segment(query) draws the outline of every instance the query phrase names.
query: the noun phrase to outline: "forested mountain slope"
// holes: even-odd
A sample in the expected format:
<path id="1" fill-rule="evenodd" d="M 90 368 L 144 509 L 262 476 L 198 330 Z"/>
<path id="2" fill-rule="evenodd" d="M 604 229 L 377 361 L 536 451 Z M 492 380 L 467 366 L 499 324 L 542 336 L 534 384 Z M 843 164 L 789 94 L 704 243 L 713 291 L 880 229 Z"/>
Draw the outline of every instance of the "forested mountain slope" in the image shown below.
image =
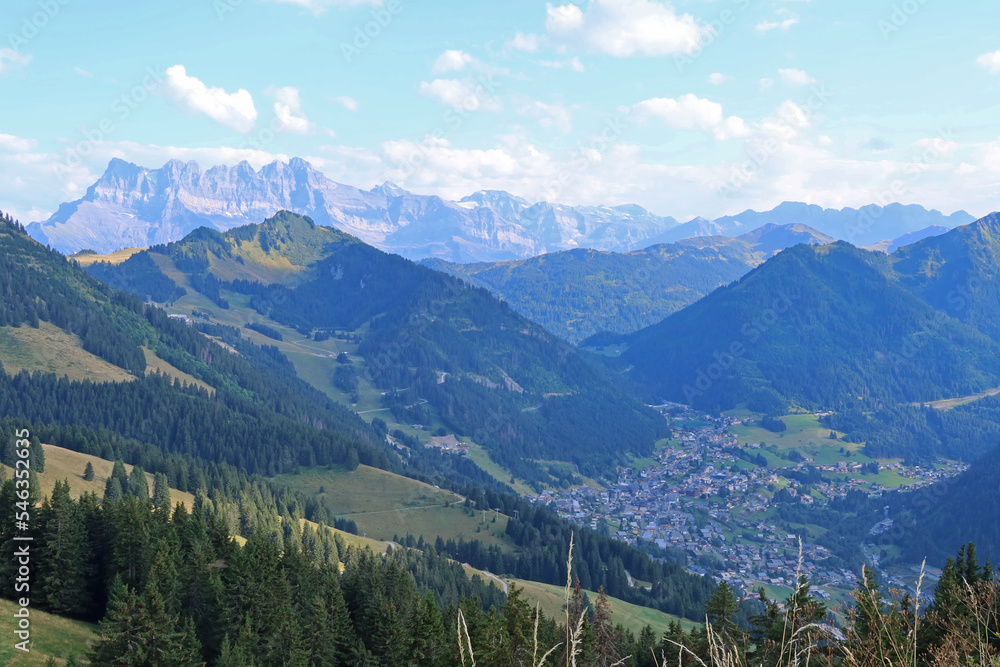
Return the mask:
<path id="1" fill-rule="evenodd" d="M 205 229 L 197 230 L 180 242 L 154 247 L 117 266 L 95 264 L 87 269 L 114 284 L 149 295 L 165 278 L 150 271 L 150 258 L 184 272 L 194 286 L 220 305 L 227 305 L 225 294 L 247 294 L 256 313 L 308 335 L 346 332 L 359 341 L 358 352 L 364 357 L 366 378 L 386 393 L 384 405 L 430 403 L 450 431 L 485 445 L 496 460 L 526 480 L 543 477 L 532 459 L 571 461 L 584 471 L 605 472 L 627 452 L 645 453 L 665 431 L 663 419 L 634 400 L 615 391 L 602 374 L 564 343 L 516 313 L 485 290 L 375 249 L 344 233 L 315 225 L 307 218 L 284 212 L 260 225 L 248 225 L 223 234 Z"/>
<path id="2" fill-rule="evenodd" d="M 770 224 L 738 237 L 702 236 L 625 253 L 617 253 L 580 249 L 542 255 L 528 259 L 488 263 L 458 264 L 432 259 L 422 262 L 427 266 L 460 277 L 489 290 L 509 303 L 513 309 L 566 340 L 576 343 L 598 332 L 625 334 L 639 330 L 696 301 L 718 287 L 733 281 L 777 252 L 798 243 L 830 243 L 833 239 L 804 225 L 777 226 Z"/>
<path id="3" fill-rule="evenodd" d="M 865 251 L 841 242 L 826 246 L 800 245 L 784 251 L 733 284 L 719 290 L 661 322 L 624 339 L 628 346 L 621 358 L 633 367 L 629 375 L 656 396 L 709 408 L 731 408 L 742 403 L 756 410 L 781 412 L 793 404 L 811 408 L 845 409 L 859 405 L 874 409 L 881 405 L 966 395 L 1000 384 L 1000 349 L 995 342 L 972 327 L 935 309 L 911 291 L 893 268 L 893 260 L 883 254 Z"/>
<path id="4" fill-rule="evenodd" d="M 996 340 L 1000 340 L 1000 214 L 995 213 L 971 224 L 960 227 L 941 235 L 928 238 L 899 249 L 891 257 L 892 266 L 901 283 L 940 311 L 969 324 Z"/>

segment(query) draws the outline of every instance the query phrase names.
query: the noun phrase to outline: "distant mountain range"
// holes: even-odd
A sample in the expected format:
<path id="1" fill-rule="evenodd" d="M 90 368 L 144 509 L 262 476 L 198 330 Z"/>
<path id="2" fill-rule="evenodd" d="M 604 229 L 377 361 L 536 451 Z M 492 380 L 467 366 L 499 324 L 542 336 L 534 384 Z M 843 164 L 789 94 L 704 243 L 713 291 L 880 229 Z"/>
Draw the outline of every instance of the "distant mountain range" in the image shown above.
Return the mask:
<path id="1" fill-rule="evenodd" d="M 658 217 L 637 206 L 603 207 L 571 207 L 544 203 L 532 204 L 505 192 L 482 191 L 454 203 L 435 196 L 414 195 L 388 182 L 369 191 L 333 182 L 302 159 L 294 158 L 289 163 L 273 162 L 256 171 L 246 161 L 233 167 L 217 166 L 203 172 L 197 163 L 173 161 L 154 171 L 115 158 L 82 199 L 62 205 L 48 220 L 28 225 L 31 236 L 67 254 L 86 248 L 105 253 L 128 247 L 143 247 L 178 240 L 201 225 L 221 231 L 257 222 L 285 209 L 308 215 L 319 225 L 335 227 L 379 248 L 410 258 L 441 257 L 454 261 L 479 261 L 517 258 L 582 246 L 610 250 L 632 249 L 678 223 L 675 219 Z"/>
<path id="2" fill-rule="evenodd" d="M 285 163 L 275 161 L 256 171 L 245 161 L 233 167 L 217 166 L 204 170 L 195 162 L 170 161 L 159 169 L 148 169 L 116 158 L 81 199 L 61 205 L 49 219 L 27 225 L 30 236 L 67 254 L 88 248 L 104 254 L 127 247 L 142 247 L 178 240 L 201 225 L 222 231 L 259 221 L 285 209 L 308 215 L 320 225 L 335 227 L 381 249 L 413 259 L 438 258 L 454 262 L 475 262 L 519 259 L 575 248 L 625 252 L 697 236 L 737 236 L 766 225 L 805 224 L 832 237 L 867 246 L 934 226 L 949 229 L 974 219 L 963 211 L 948 216 L 913 205 L 866 206 L 859 209 L 824 209 L 819 206 L 787 202 L 768 212 L 749 211 L 711 221 L 700 217 L 682 224 L 672 217 L 658 216 L 637 205 L 603 206 L 571 206 L 544 202 L 532 203 L 504 191 L 480 191 L 456 201 L 411 193 L 389 182 L 368 190 L 334 182 L 299 157 Z"/>
<path id="3" fill-rule="evenodd" d="M 799 243 L 818 244 L 832 243 L 835 239 L 799 223 L 781 226 L 768 224 L 738 237 L 702 236 L 625 253 L 614 253 L 580 249 L 553 253 L 527 259 L 487 263 L 456 264 L 437 259 L 424 260 L 424 264 L 490 290 L 508 302 L 512 308 L 568 341 L 576 343 L 598 332 L 630 333 L 652 324 L 696 301 L 717 288 L 737 279 L 776 253 Z"/>

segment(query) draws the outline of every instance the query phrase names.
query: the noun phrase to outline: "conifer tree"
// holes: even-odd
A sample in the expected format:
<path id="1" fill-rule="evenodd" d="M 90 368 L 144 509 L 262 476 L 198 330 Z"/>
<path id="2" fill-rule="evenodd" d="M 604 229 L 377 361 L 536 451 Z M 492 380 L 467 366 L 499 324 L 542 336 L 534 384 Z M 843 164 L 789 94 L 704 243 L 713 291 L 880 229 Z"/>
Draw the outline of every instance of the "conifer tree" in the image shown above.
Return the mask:
<path id="1" fill-rule="evenodd" d="M 30 448 L 30 461 L 31 469 L 39 473 L 44 472 L 45 466 L 45 457 L 44 450 L 37 436 L 32 436 Z"/>
<path id="2" fill-rule="evenodd" d="M 575 653 L 578 661 L 582 659 L 588 660 L 593 653 L 596 643 L 596 639 L 587 615 L 587 607 L 585 598 L 579 578 L 576 578 L 568 608 L 568 644 L 564 649 L 564 662 L 567 655 Z M 575 641 L 572 635 L 576 635 Z"/>
<path id="3" fill-rule="evenodd" d="M 222 642 L 219 658 L 216 662 L 216 667 L 255 667 L 259 664 L 252 658 L 247 653 L 242 647 L 234 644 L 227 635 Z"/>
<path id="4" fill-rule="evenodd" d="M 120 574 L 126 583 L 132 586 L 139 587 L 148 571 L 152 546 L 150 542 L 150 516 L 148 504 L 132 496 L 126 496 L 119 502 L 111 505 L 108 520 L 109 533 L 108 537 L 110 574 Z"/>
<path id="5" fill-rule="evenodd" d="M 653 651 L 657 646 L 656 636 L 651 626 L 646 625 L 641 631 L 636 641 L 635 655 L 637 667 L 655 667 L 656 663 Z"/>
<path id="6" fill-rule="evenodd" d="M 508 594 L 507 602 L 503 607 L 499 621 L 499 628 L 502 639 L 498 642 L 493 642 L 496 646 L 496 659 L 502 664 L 531 664 L 534 645 L 533 639 L 534 623 L 534 615 L 528 604 L 523 597 L 523 590 L 511 585 Z"/>
<path id="7" fill-rule="evenodd" d="M 409 624 L 409 665 L 434 667 L 441 665 L 446 653 L 445 631 L 438 606 L 432 594 L 428 592 L 417 606 L 411 616 Z"/>
<path id="8" fill-rule="evenodd" d="M 156 473 L 154 480 L 153 505 L 157 508 L 164 510 L 169 510 L 171 506 L 171 496 L 167 476 L 163 473 Z"/>
<path id="9" fill-rule="evenodd" d="M 282 571 L 279 550 L 271 539 L 259 532 L 253 534 L 231 560 L 225 574 L 228 592 L 226 613 L 231 636 L 237 636 L 233 646 L 247 652 L 247 656 L 262 666 L 281 665 L 301 667 L 307 664 L 300 626 L 292 605 L 292 590 Z"/>
<path id="10" fill-rule="evenodd" d="M 37 585 L 47 608 L 54 613 L 62 615 L 81 616 L 86 612 L 89 605 L 89 585 L 91 574 L 91 551 L 81 509 L 70 497 L 68 482 L 56 481 L 51 498 L 46 500 L 38 513 L 40 550 L 36 573 Z"/>
<path id="11" fill-rule="evenodd" d="M 97 640 L 92 646 L 88 659 L 91 664 L 97 666 L 137 666 L 145 664 L 146 657 L 142 648 L 140 617 L 140 602 L 138 597 L 130 587 L 126 586 L 120 577 L 115 577 L 110 586 L 107 613 L 101 621 Z"/>
<path id="12" fill-rule="evenodd" d="M 352 624 L 350 614 L 339 583 L 339 576 L 333 571 L 328 571 L 324 577 L 325 600 L 329 619 L 326 631 L 329 635 L 336 649 L 336 656 L 338 660 L 345 664 L 354 658 L 354 650 L 357 644 L 357 637 Z"/>
<path id="13" fill-rule="evenodd" d="M 618 635 L 613 623 L 609 601 L 602 585 L 598 591 L 598 598 L 593 617 L 593 628 L 596 641 L 595 652 L 595 667 L 608 667 L 618 661 L 620 657 L 616 647 Z"/>
<path id="14" fill-rule="evenodd" d="M 141 466 L 135 465 L 128 477 L 127 493 L 132 496 L 148 501 L 150 497 L 148 483 L 144 471 Z"/>
<path id="15" fill-rule="evenodd" d="M 104 495 L 104 500 L 111 503 L 118 502 L 122 500 L 124 494 L 122 486 L 119 480 L 115 477 L 109 477 L 106 483 Z"/>
<path id="16" fill-rule="evenodd" d="M 220 653 L 223 628 L 222 612 L 224 592 L 216 550 L 208 533 L 206 521 L 201 510 L 195 510 L 190 517 L 186 517 L 179 534 L 184 555 L 178 570 L 178 587 L 181 592 L 181 605 L 193 620 L 206 657 L 210 660 Z"/>
<path id="17" fill-rule="evenodd" d="M 111 477 L 118 480 L 123 492 L 123 494 L 128 487 L 128 474 L 121 460 L 116 460 L 113 466 Z"/>
<path id="18" fill-rule="evenodd" d="M 738 603 L 732 589 L 726 581 L 722 581 L 706 605 L 706 614 L 716 633 L 727 642 L 735 640 L 738 629 L 733 619 L 738 608 Z"/>
<path id="19" fill-rule="evenodd" d="M 83 474 L 83 479 L 86 481 L 93 481 L 95 478 L 95 471 L 93 467 L 92 462 L 88 461 L 85 467 L 85 470 Z"/>
<path id="20" fill-rule="evenodd" d="M 362 622 L 364 630 L 361 634 L 372 653 L 384 664 L 399 665 L 405 662 L 406 636 L 403 613 L 397 604 L 382 590 L 377 590 L 366 608 Z"/>
<path id="21" fill-rule="evenodd" d="M 178 618 L 169 612 L 160 593 L 156 579 L 151 577 L 140 602 L 140 634 L 144 652 L 150 667 L 198 667 L 205 664 L 200 658 L 201 648 L 190 622 L 186 623 L 183 629 L 178 629 Z"/>

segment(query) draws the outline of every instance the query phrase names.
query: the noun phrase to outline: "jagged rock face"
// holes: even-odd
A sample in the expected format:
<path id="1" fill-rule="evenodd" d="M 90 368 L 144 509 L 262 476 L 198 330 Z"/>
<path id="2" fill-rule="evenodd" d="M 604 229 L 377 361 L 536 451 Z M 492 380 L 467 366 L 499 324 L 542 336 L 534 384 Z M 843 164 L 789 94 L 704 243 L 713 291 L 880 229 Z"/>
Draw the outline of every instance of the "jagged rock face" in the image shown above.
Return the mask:
<path id="1" fill-rule="evenodd" d="M 233 167 L 217 166 L 204 171 L 194 162 L 172 161 L 154 171 L 115 158 L 82 199 L 62 205 L 48 220 L 28 225 L 31 236 L 66 253 L 88 248 L 104 253 L 127 247 L 143 247 L 179 239 L 201 225 L 224 231 L 233 227 L 261 221 L 283 209 L 310 216 L 316 223 L 335 227 L 384 250 L 413 259 L 438 258 L 456 262 L 495 261 L 531 257 L 550 252 L 580 248 L 623 252 L 693 237 L 742 234 L 765 225 L 806 224 L 830 236 L 857 244 L 873 243 L 937 225 L 949 229 L 973 219 L 963 211 L 948 216 L 916 206 L 889 205 L 837 210 L 788 201 L 767 212 L 748 211 L 714 220 L 696 218 L 681 225 L 673 218 L 654 215 L 640 206 L 570 206 L 546 202 L 532 203 L 503 191 L 483 190 L 455 202 L 435 196 L 416 195 L 388 182 L 366 191 L 334 182 L 299 157 L 284 163 L 275 161 L 256 171 L 245 161 Z"/>
<path id="2" fill-rule="evenodd" d="M 367 191 L 332 181 L 303 160 L 296 157 L 287 163 L 273 162 L 256 171 L 246 161 L 233 167 L 217 166 L 204 171 L 196 162 L 172 161 L 153 171 L 116 158 L 81 200 L 62 205 L 48 220 L 29 224 L 29 232 L 35 238 L 67 253 L 88 248 L 104 253 L 127 247 L 141 247 L 178 240 L 200 225 L 222 230 L 262 220 L 284 209 L 311 216 L 316 223 L 336 227 L 382 249 L 415 259 L 434 257 L 463 262 L 521 258 L 580 246 L 611 250 L 628 250 L 676 224 L 673 219 L 656 217 L 640 207 L 598 208 L 533 204 L 502 191 L 481 191 L 458 202 L 414 194 L 388 182 Z"/>

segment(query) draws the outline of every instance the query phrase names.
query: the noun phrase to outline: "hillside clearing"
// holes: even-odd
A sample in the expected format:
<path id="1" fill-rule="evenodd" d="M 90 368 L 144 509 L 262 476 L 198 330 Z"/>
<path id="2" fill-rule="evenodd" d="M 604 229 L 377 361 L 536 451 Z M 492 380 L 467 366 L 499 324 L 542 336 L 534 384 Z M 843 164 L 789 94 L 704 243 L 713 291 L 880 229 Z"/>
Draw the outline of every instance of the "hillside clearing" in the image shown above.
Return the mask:
<path id="1" fill-rule="evenodd" d="M 68 480 L 70 488 L 70 495 L 74 498 L 79 498 L 85 492 L 95 493 L 99 498 L 103 497 L 106 481 L 110 477 L 113 467 L 113 462 L 94 456 L 47 444 L 42 444 L 45 457 L 45 471 L 38 474 L 42 495 L 50 496 L 57 481 Z M 171 500 L 174 505 L 181 501 L 189 511 L 194 506 L 194 495 L 171 488 Z M 88 461 L 94 466 L 95 480 L 88 481 L 83 479 L 83 474 Z M 146 475 L 150 491 L 153 489 L 154 475 L 147 472 Z M 129 464 L 124 464 L 126 471 L 131 473 L 133 466 Z M 9 480 L 12 475 L 12 469 L 6 466 Z"/>
<path id="2" fill-rule="evenodd" d="M 78 659 L 82 659 L 91 642 L 96 639 L 97 626 L 65 618 L 29 608 L 31 627 L 31 639 L 30 652 L 26 653 L 14 648 L 16 621 L 13 615 L 19 608 L 11 601 L 0 598 L 0 635 L 4 639 L 0 645 L 0 664 L 10 667 L 44 665 L 49 657 L 54 658 L 57 665 L 63 665 L 70 654 L 76 655 Z"/>
<path id="3" fill-rule="evenodd" d="M 213 394 L 215 390 L 210 385 L 179 369 L 156 355 L 156 353 L 145 347 L 141 347 L 145 356 L 147 365 L 146 374 L 158 373 L 190 385 L 193 384 Z"/>
<path id="4" fill-rule="evenodd" d="M 53 373 L 60 376 L 65 375 L 71 380 L 100 382 L 127 381 L 134 378 L 128 372 L 84 350 L 78 336 L 66 332 L 49 322 L 41 321 L 37 329 L 26 325 L 18 327 L 0 327 L 0 359 L 6 372 L 12 375 L 22 370 L 34 372 Z"/>
<path id="5" fill-rule="evenodd" d="M 657 638 L 662 636 L 671 621 L 680 621 L 685 631 L 699 625 L 692 621 L 667 614 L 654 609 L 639 606 L 608 596 L 613 622 L 628 628 L 637 636 L 647 624 L 652 627 Z M 533 607 L 537 603 L 543 613 L 559 622 L 565 622 L 565 588 L 558 586 L 517 579 L 508 579 L 511 583 L 524 590 L 524 594 Z M 592 606 L 596 604 L 599 595 L 593 591 L 585 591 Z"/>

